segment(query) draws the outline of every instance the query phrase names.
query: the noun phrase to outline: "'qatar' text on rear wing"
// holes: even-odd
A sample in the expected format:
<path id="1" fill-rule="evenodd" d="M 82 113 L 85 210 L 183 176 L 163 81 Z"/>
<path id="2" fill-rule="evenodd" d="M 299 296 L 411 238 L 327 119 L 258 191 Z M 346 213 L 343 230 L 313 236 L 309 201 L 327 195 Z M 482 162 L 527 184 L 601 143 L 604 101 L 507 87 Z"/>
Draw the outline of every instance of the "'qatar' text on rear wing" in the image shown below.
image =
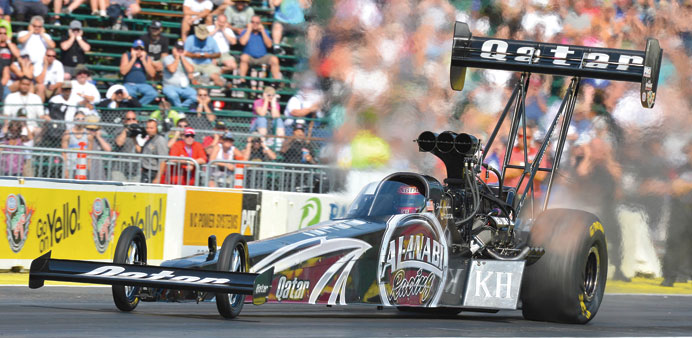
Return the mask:
<path id="1" fill-rule="evenodd" d="M 652 108 L 655 102 L 662 52 L 657 39 L 647 39 L 645 51 L 589 47 L 513 40 L 472 36 L 467 24 L 462 22 L 455 23 L 450 79 L 453 90 L 463 90 L 466 67 L 482 68 L 535 73 L 540 73 L 642 83 L 640 99 L 643 107 Z"/>

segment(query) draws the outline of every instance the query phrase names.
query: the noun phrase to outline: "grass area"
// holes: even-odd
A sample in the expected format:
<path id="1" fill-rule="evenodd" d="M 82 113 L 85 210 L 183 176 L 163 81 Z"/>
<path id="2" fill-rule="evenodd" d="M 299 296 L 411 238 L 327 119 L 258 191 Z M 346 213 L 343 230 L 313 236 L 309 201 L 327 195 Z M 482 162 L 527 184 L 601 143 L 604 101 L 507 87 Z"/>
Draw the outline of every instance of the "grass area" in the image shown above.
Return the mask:
<path id="1" fill-rule="evenodd" d="M 631 282 L 615 281 L 609 280 L 606 287 L 606 293 L 611 293 L 615 294 L 620 293 L 647 294 L 688 294 L 692 295 L 692 283 L 677 283 L 672 287 L 667 287 L 659 286 L 663 278 L 652 278 L 654 279 L 634 277 Z M 0 285 L 28 285 L 29 273 L 0 273 Z M 96 285 L 94 284 L 88 284 L 65 282 L 46 281 L 46 285 Z"/>

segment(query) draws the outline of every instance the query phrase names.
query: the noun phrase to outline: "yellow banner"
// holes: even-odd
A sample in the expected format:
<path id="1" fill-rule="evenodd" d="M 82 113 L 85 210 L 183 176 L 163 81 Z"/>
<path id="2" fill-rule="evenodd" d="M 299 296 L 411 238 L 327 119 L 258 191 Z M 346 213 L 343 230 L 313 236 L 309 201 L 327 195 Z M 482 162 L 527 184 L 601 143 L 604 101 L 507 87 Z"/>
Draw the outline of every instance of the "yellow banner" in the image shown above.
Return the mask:
<path id="1" fill-rule="evenodd" d="M 239 233 L 246 236 L 253 236 L 257 202 L 257 194 L 245 194 L 241 191 L 207 191 L 187 190 L 186 194 L 183 245 L 195 245 L 199 246 L 207 245 L 209 235 L 216 235 L 219 246 L 228 234 Z"/>
<path id="2" fill-rule="evenodd" d="M 163 259 L 163 252 L 166 194 L 124 192 L 86 191 L 13 187 L 0 187 L 0 195 L 4 240 L 0 240 L 0 259 L 33 259 L 51 250 L 52 257 L 62 259 L 97 260 L 111 260 L 120 234 L 127 226 L 134 225 L 142 229 L 147 239 L 148 259 Z"/>

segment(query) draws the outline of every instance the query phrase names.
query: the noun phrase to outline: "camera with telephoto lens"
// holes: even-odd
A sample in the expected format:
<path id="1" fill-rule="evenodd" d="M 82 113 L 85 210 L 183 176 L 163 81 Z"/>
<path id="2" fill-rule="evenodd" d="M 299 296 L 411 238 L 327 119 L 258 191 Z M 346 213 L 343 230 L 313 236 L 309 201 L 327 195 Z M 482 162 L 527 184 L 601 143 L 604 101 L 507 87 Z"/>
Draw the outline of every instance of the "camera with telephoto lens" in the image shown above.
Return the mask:
<path id="1" fill-rule="evenodd" d="M 135 123 L 136 124 L 132 124 L 126 125 L 127 131 L 127 136 L 130 137 L 137 137 L 138 135 L 142 135 L 146 134 L 146 131 L 144 127 L 139 124 Z"/>

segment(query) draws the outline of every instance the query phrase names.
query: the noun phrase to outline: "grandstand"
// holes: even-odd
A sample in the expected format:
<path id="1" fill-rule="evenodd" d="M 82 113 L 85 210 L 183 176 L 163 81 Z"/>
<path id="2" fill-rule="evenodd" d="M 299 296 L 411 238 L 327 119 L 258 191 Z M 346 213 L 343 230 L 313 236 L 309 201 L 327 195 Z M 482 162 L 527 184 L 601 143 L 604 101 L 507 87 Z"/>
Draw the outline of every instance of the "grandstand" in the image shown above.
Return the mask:
<path id="1" fill-rule="evenodd" d="M 57 44 L 67 35 L 70 20 L 79 20 L 82 24 L 83 37 L 91 46 L 85 66 L 91 73 L 91 80 L 104 98 L 109 86 L 122 83 L 119 67 L 122 53 L 129 51 L 134 40 L 147 33 L 148 27 L 153 20 L 161 21 L 163 28 L 163 35 L 170 39 L 170 49 L 181 35 L 182 0 L 143 0 L 139 3 L 142 9 L 134 18 L 122 18 L 123 29 L 112 29 L 110 18 L 92 14 L 88 4 L 83 4 L 70 14 L 49 12 L 46 18 L 60 17 L 56 25 L 51 19 L 46 19 L 45 30 Z M 221 76 L 234 84 L 229 90 L 206 83 L 192 86 L 208 88 L 214 102 L 214 114 L 217 120 L 223 121 L 229 130 L 236 135 L 236 148 L 245 149 L 247 140 L 251 135 L 250 126 L 253 116 L 253 102 L 262 95 L 263 87 L 268 85 L 276 88 L 282 113 L 287 102 L 299 89 L 298 77 L 305 69 L 306 60 L 298 52 L 302 37 L 287 35 L 280 45 L 284 52 L 279 56 L 282 79 L 269 78 L 266 65 L 252 66 L 247 76 L 243 77 L 234 73 Z M 187 113 L 191 127 L 197 129 L 197 141 L 202 142 L 202 137 L 222 132 L 212 130 L 209 124 L 195 122 L 207 120 L 185 107 L 171 107 L 175 111 Z M 330 133 L 324 120 L 305 118 L 307 123 L 316 122 L 310 138 L 314 147 L 319 148 Z M 317 169 L 310 169 L 310 164 L 300 165 L 300 159 L 283 158 L 280 152 L 280 141 L 269 131 L 267 139 L 278 155 L 276 162 L 296 162 L 300 168 L 314 174 L 315 170 L 324 172 L 327 168 L 322 166 Z M 60 162 L 57 156 L 49 160 L 32 160 L 33 169 L 22 174 L 60 178 L 54 171 L 41 169 L 49 162 Z M 273 9 L 265 7 L 262 1 L 252 0 L 250 4 L 256 14 L 261 16 L 263 25 L 270 30 L 273 20 Z M 108 112 L 119 111 L 124 115 L 126 110 L 136 110 L 140 122 L 146 121 L 151 113 L 159 109 L 155 100 L 149 105 L 144 105 L 140 108 L 108 108 Z M 22 149 L 26 153 L 61 154 L 49 148 L 60 148 L 61 144 L 44 138 L 42 144 L 31 144 L 42 148 Z M 100 123 L 105 139 L 112 143 L 120 124 Z M 12 20 L 11 24 L 14 35 L 12 41 L 16 43 L 17 33 L 27 29 L 29 22 Z M 158 79 L 146 81 L 159 91 L 158 98 L 163 98 L 159 71 Z M 282 190 L 301 190 L 293 186 L 266 186 L 266 181 L 264 188 Z M 231 47 L 230 54 L 239 59 L 242 48 L 237 44 Z M 206 170 L 202 168 L 201 179 L 197 181 L 198 185 L 210 183 L 204 177 Z M 122 157 L 121 153 L 98 154 L 106 158 Z M 0 150 L 0 154 L 21 151 L 4 148 Z M 1 175 L 21 175 L 22 173 L 11 173 L 6 170 Z M 321 187 L 308 189 L 322 192 L 328 190 Z M 283 167 L 276 165 L 271 170 L 279 170 Z M 4 120 L 12 119 L 3 115 Z M 245 81 L 244 85 L 240 86 L 240 81 Z M 55 51 L 61 53 L 59 46 Z M 320 150 L 314 149 L 315 155 Z M 60 125 L 64 122 L 54 121 Z"/>

